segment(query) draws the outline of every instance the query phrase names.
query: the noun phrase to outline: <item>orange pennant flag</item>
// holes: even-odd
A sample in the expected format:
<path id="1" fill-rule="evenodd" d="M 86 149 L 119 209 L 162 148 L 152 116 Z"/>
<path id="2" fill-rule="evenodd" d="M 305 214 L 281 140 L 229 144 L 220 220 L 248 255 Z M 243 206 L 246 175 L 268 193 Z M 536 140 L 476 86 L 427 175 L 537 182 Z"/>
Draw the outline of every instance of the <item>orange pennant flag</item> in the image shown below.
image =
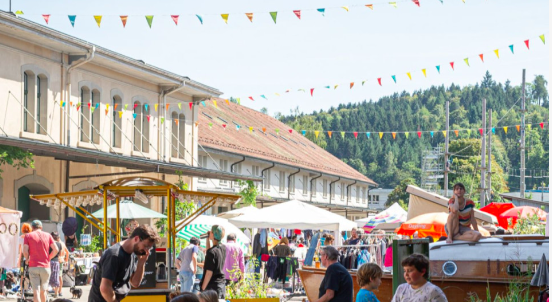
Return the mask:
<path id="1" fill-rule="evenodd" d="M 119 104 L 117 103 L 114 104 L 114 109 L 113 109 L 115 112 Z"/>
<path id="2" fill-rule="evenodd" d="M 479 56 L 481 59 L 483 63 L 484 61 L 484 56 L 485 55 L 481 54 Z"/>
<path id="3" fill-rule="evenodd" d="M 267 132 L 266 131 L 266 128 L 264 126 L 262 129 L 263 133 Z"/>
<path id="4" fill-rule="evenodd" d="M 225 99 L 225 101 L 229 106 L 230 104 L 230 103 L 228 99 Z"/>
<path id="5" fill-rule="evenodd" d="M 396 132 L 392 132 L 392 136 L 394 140 L 396 137 Z"/>
<path id="6" fill-rule="evenodd" d="M 166 111 L 168 111 L 170 104 L 166 104 Z"/>
<path id="7" fill-rule="evenodd" d="M 459 133 L 459 131 L 458 130 L 454 130 L 455 136 L 458 137 Z"/>
<path id="8" fill-rule="evenodd" d="M 120 16 L 124 29 L 126 26 L 126 25 L 128 17 L 127 15 L 122 15 Z"/>
<path id="9" fill-rule="evenodd" d="M 364 5 L 372 10 L 373 10 L 373 4 L 366 4 L 368 5 Z"/>
<path id="10" fill-rule="evenodd" d="M 330 139 L 332 136 L 332 131 L 329 131 L 327 132 Z"/>
<path id="11" fill-rule="evenodd" d="M 351 82 L 350 85 L 350 89 L 352 89 L 354 85 L 354 82 Z"/>
<path id="12" fill-rule="evenodd" d="M 251 23 L 253 19 L 253 13 L 245 13 L 248 18 L 250 21 Z"/>
<path id="13" fill-rule="evenodd" d="M 176 119 L 174 120 L 176 125 L 178 125 L 178 119 Z"/>
<path id="14" fill-rule="evenodd" d="M 517 125 L 515 126 L 518 132 L 520 132 L 520 125 Z"/>

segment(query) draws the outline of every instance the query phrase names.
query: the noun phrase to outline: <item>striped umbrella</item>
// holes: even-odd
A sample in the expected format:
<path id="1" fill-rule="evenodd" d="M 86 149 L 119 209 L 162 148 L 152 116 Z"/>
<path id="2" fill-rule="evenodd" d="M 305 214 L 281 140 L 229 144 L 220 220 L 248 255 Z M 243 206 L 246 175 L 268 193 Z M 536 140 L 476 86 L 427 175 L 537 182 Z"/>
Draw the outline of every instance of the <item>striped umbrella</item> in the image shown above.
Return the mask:
<path id="1" fill-rule="evenodd" d="M 222 241 L 224 243 L 226 243 L 226 235 L 232 233 L 236 234 L 236 241 L 242 248 L 246 253 L 249 249 L 250 239 L 238 228 L 232 224 L 226 219 L 218 217 L 205 215 L 200 215 L 189 224 L 177 233 L 177 237 L 184 239 L 189 241 L 191 237 L 199 238 L 203 235 L 210 231 L 213 225 L 218 225 L 222 226 L 225 230 L 225 235 Z M 201 245 L 205 248 L 205 240 L 201 240 Z M 179 224 L 180 220 L 176 223 Z"/>
<path id="2" fill-rule="evenodd" d="M 382 223 L 397 223 L 406 221 L 407 213 L 404 209 L 402 209 L 398 203 L 395 203 L 386 210 L 381 212 L 375 216 L 366 223 L 364 227 L 363 227 L 366 233 L 370 233 L 376 226 Z"/>

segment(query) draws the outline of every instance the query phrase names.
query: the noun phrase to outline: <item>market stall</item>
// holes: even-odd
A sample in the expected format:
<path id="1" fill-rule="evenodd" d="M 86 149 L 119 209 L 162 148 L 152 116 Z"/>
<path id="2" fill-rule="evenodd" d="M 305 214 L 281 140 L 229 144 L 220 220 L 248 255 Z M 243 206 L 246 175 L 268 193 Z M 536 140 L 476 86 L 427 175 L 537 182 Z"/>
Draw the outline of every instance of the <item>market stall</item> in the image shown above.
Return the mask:
<path id="1" fill-rule="evenodd" d="M 0 268 L 13 268 L 17 266 L 17 262 L 19 241 L 19 233 L 20 220 L 22 212 L 0 207 Z"/>
<path id="2" fill-rule="evenodd" d="M 38 195 L 31 195 L 32 199 L 38 201 L 42 205 L 63 209 L 68 207 L 104 234 L 103 239 L 104 249 L 108 247 L 108 238 L 110 233 L 116 237 L 116 242 L 121 240 L 120 224 L 121 214 L 121 199 L 130 198 L 146 203 L 153 202 L 152 198 L 159 197 L 155 200 L 160 203 L 163 197 L 167 202 L 168 234 L 167 246 L 167 267 L 172 267 L 174 256 L 174 240 L 177 233 L 192 222 L 215 204 L 226 205 L 237 203 L 241 197 L 222 193 L 211 193 L 192 191 L 185 191 L 174 185 L 161 180 L 145 177 L 127 177 L 113 180 L 98 186 L 94 190 L 66 193 Z M 154 282 L 142 282 L 148 286 L 143 286 L 138 289 L 132 289 L 126 301 L 135 301 L 148 300 L 149 302 L 166 301 L 173 284 L 172 274 L 168 274 L 167 282 Z M 175 217 L 175 199 L 193 201 L 201 205 L 196 211 L 177 224 Z M 103 214 L 100 219 L 82 208 L 89 204 L 96 204 L 103 205 Z M 146 264 L 146 276 L 153 275 L 155 280 L 156 260 L 153 252 Z M 108 210 L 111 205 L 115 206 L 115 228 L 109 224 Z"/>

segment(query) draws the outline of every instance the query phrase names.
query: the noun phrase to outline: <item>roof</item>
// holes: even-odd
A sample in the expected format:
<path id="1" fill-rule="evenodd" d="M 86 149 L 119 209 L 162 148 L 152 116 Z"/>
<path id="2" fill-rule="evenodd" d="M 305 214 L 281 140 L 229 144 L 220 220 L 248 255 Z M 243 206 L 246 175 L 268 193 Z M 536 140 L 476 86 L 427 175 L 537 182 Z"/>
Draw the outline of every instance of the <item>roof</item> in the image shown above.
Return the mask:
<path id="1" fill-rule="evenodd" d="M 516 200 L 520 200 L 548 204 L 549 200 L 549 193 L 547 192 L 526 192 L 525 194 L 526 196 L 530 196 L 533 198 L 526 198 L 520 197 L 520 192 L 507 192 L 509 193 L 504 193 L 498 194 L 502 197 L 509 200 L 515 199 Z"/>
<path id="2" fill-rule="evenodd" d="M 200 145 L 212 149 L 255 158 L 293 167 L 366 183 L 373 185 L 378 185 L 370 179 L 295 131 L 289 132 L 291 128 L 283 123 L 269 116 L 249 108 L 233 103 L 226 104 L 223 99 L 218 99 L 220 106 L 199 106 L 199 134 L 198 141 Z M 249 132 L 249 127 L 253 127 L 253 132 Z M 266 127 L 266 133 L 261 129 Z M 279 134 L 274 131 L 279 128 Z M 226 128 L 223 128 L 222 124 L 226 124 Z M 213 127 L 208 127 L 211 122 Z"/>

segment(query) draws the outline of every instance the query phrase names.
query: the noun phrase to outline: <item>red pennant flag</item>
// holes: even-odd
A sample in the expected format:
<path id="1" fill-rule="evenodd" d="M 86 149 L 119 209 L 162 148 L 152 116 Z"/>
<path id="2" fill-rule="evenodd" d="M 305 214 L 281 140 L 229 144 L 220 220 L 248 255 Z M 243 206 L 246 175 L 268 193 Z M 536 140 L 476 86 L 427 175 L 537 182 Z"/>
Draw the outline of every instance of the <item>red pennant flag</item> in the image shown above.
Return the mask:
<path id="1" fill-rule="evenodd" d="M 251 96 L 249 96 L 249 100 L 250 98 L 253 102 L 254 100 L 252 96 Z"/>
<path id="2" fill-rule="evenodd" d="M 526 40 L 524 41 L 528 49 L 529 49 L 529 40 Z"/>
<path id="3" fill-rule="evenodd" d="M 544 127 L 544 123 L 542 122 L 539 124 L 541 128 L 542 130 Z"/>
<path id="4" fill-rule="evenodd" d="M 88 106 L 89 110 L 91 107 L 91 103 L 89 101 Z"/>
<path id="5" fill-rule="evenodd" d="M 481 128 L 479 128 L 479 132 L 482 137 L 483 134 L 483 129 Z"/>
<path id="6" fill-rule="evenodd" d="M 148 122 L 150 122 L 151 115 L 147 115 L 146 117 Z"/>
<path id="7" fill-rule="evenodd" d="M 136 108 L 138 105 L 139 104 L 134 104 L 134 105 L 133 109 L 137 109 Z"/>
<path id="8" fill-rule="evenodd" d="M 171 15 L 172 20 L 174 21 L 175 25 L 179 25 L 178 24 L 179 15 Z"/>
<path id="9" fill-rule="evenodd" d="M 245 13 L 248 18 L 250 21 L 251 23 L 253 19 L 253 13 Z"/>
<path id="10" fill-rule="evenodd" d="M 310 89 L 311 95 L 312 98 L 313 94 L 314 88 L 312 88 Z"/>
<path id="11" fill-rule="evenodd" d="M 367 7 L 373 10 L 373 4 L 366 4 L 368 5 L 364 5 Z"/>
<path id="12" fill-rule="evenodd" d="M 189 102 L 189 107 L 191 111 L 192 109 L 193 103 L 191 102 Z"/>
<path id="13" fill-rule="evenodd" d="M 293 11 L 296 16 L 300 19 L 301 19 L 301 11 L 299 10 L 295 10 Z"/>
<path id="14" fill-rule="evenodd" d="M 422 134 L 421 130 L 420 132 L 419 130 L 417 133 L 418 138 L 421 138 Z"/>
<path id="15" fill-rule="evenodd" d="M 288 130 L 291 135 L 293 131 L 292 129 L 291 129 Z"/>
<path id="16" fill-rule="evenodd" d="M 77 110 L 78 112 L 81 106 L 80 102 L 79 105 L 78 103 L 76 109 L 77 107 Z"/>
<path id="17" fill-rule="evenodd" d="M 454 70 L 454 62 L 450 62 L 450 64 L 453 70 Z"/>
<path id="18" fill-rule="evenodd" d="M 127 15 L 121 15 L 120 17 L 124 28 L 126 28 L 126 25 L 128 17 Z"/>
<path id="19" fill-rule="evenodd" d="M 377 79 L 380 86 L 382 86 L 381 82 L 381 78 L 379 78 Z"/>
<path id="20" fill-rule="evenodd" d="M 480 54 L 479 57 L 481 58 L 482 62 L 484 62 L 483 55 L 484 54 Z"/>
<path id="21" fill-rule="evenodd" d="M 413 0 L 414 3 L 419 7 L 420 7 L 420 3 L 419 0 Z"/>
<path id="22" fill-rule="evenodd" d="M 49 21 L 50 14 L 44 14 L 42 15 L 46 23 L 47 25 Z"/>
<path id="23" fill-rule="evenodd" d="M 358 132 L 353 132 L 355 139 L 359 138 L 358 137 Z"/>
<path id="24" fill-rule="evenodd" d="M 222 126 L 225 130 L 226 128 L 226 124 L 222 124 Z"/>

